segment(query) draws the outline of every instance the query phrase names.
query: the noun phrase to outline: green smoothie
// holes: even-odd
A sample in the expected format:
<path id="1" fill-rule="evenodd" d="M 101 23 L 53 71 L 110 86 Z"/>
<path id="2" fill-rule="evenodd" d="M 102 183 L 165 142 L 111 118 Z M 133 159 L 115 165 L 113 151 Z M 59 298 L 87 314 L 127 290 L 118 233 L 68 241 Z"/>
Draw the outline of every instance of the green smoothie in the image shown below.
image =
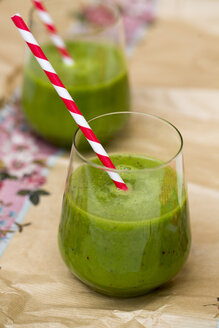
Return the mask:
<path id="1" fill-rule="evenodd" d="M 108 295 L 123 297 L 137 296 L 146 293 L 169 280 L 180 270 L 188 255 L 190 246 L 190 230 L 185 189 L 178 190 L 176 171 L 168 166 L 156 169 L 151 168 L 158 166 L 161 162 L 142 156 L 128 155 L 111 155 L 111 159 L 117 168 L 122 171 L 121 175 L 128 187 L 127 193 L 117 189 L 106 172 L 87 164 L 80 166 L 69 178 L 63 202 L 62 216 L 59 229 L 59 245 L 63 259 L 72 272 L 81 280 L 95 290 Z M 93 163 L 99 163 L 96 158 Z"/>
<path id="2" fill-rule="evenodd" d="M 116 47 L 112 45 L 87 41 L 74 41 L 67 44 L 68 49 L 74 58 L 75 63 L 72 67 L 67 66 L 63 63 L 57 50 L 53 45 L 46 45 L 43 49 L 48 58 L 51 62 L 62 81 L 77 104 L 78 107 L 87 120 L 93 117 L 109 112 L 126 111 L 130 109 L 129 88 L 126 66 L 122 52 Z M 23 110 L 28 121 L 33 128 L 37 133 L 56 145 L 67 147 L 71 146 L 73 135 L 76 129 L 76 125 L 68 111 L 34 57 L 31 54 L 25 68 L 24 75 L 22 98 Z M 114 121 L 115 129 L 119 129 L 121 122 Z M 100 126 L 100 134 L 103 135 L 106 129 Z"/>

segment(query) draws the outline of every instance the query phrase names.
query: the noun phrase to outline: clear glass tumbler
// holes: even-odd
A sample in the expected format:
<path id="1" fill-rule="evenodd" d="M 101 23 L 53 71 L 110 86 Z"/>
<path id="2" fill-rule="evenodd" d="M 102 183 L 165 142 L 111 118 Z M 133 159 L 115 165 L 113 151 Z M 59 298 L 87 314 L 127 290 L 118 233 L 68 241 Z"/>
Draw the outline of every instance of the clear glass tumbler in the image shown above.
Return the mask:
<path id="1" fill-rule="evenodd" d="M 123 26 L 119 12 L 116 7 L 100 3 L 89 5 L 83 0 L 83 8 L 73 2 L 68 1 L 46 0 L 45 4 L 55 23 L 60 34 L 64 40 L 70 53 L 74 59 L 74 65 L 68 66 L 64 63 L 59 53 L 51 41 L 49 35 L 34 8 L 31 10 L 29 19 L 32 32 L 42 47 L 46 55 L 51 62 L 62 81 L 75 101 L 80 110 L 87 119 L 109 112 L 118 111 L 122 108 L 130 109 L 130 101 L 129 86 L 126 61 L 124 54 L 124 43 Z M 66 108 L 32 54 L 28 49 L 25 63 L 22 96 L 23 111 L 29 123 L 37 133 L 58 146 L 71 147 L 73 135 L 77 127 Z M 84 20 L 79 16 L 84 13 Z"/>
<path id="2" fill-rule="evenodd" d="M 62 256 L 66 264 L 74 275 L 93 289 L 104 294 L 121 297 L 130 297 L 144 294 L 168 281 L 177 274 L 185 262 L 189 253 L 191 238 L 186 185 L 184 180 L 183 157 L 182 153 L 183 141 L 181 134 L 172 124 L 158 117 L 143 113 L 127 112 L 118 112 L 100 116 L 88 121 L 101 143 L 102 139 L 98 126 L 105 126 L 108 130 L 113 129 L 114 120 L 123 122 L 123 127 L 107 143 L 105 147 L 116 168 L 115 172 L 119 173 L 128 187 L 128 191 L 118 190 L 93 152 L 85 152 L 81 146 L 86 141 L 80 130 L 76 132 L 72 147 L 70 163 L 63 202 L 62 215 L 59 230 L 59 245 Z"/>

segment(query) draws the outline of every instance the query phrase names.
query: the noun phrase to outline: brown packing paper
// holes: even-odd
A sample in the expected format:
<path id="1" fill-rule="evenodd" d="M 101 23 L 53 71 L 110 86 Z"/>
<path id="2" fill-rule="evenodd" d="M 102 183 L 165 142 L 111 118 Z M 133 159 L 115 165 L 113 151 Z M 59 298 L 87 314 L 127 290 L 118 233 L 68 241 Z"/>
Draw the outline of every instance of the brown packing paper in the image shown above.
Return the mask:
<path id="1" fill-rule="evenodd" d="M 153 112 L 159 115 L 164 115 L 164 109 L 168 107 L 168 113 L 164 116 L 171 119 L 183 133 L 185 141 L 188 180 L 193 181 L 189 185 L 189 197 L 192 223 L 193 243 L 191 254 L 187 263 L 178 276 L 172 281 L 153 293 L 142 297 L 124 300 L 105 297 L 90 290 L 71 275 L 63 263 L 60 257 L 57 244 L 57 230 L 60 213 L 62 194 L 67 167 L 67 159 L 60 159 L 49 178 L 46 189 L 51 191 L 52 195 L 47 199 L 42 200 L 41 205 L 37 208 L 32 207 L 24 221 L 33 223 L 21 234 L 16 234 L 0 261 L 2 267 L 1 272 L 1 311 L 5 316 L 5 320 L 14 320 L 14 327 L 148 327 L 201 327 L 216 327 L 217 320 L 214 316 L 218 313 L 216 306 L 204 306 L 216 302 L 218 287 L 218 210 L 219 194 L 213 179 L 208 186 L 208 180 L 202 180 L 206 173 L 194 152 L 191 163 L 189 149 L 199 149 L 200 154 L 204 154 L 206 150 L 202 139 L 199 143 L 196 137 L 196 131 L 192 132 L 191 122 L 200 130 L 204 125 L 196 115 L 192 118 L 181 110 L 181 104 L 187 99 L 187 108 L 193 109 L 193 103 L 199 99 L 199 92 L 193 91 L 187 96 L 187 91 L 163 90 L 152 91 L 150 97 L 150 104 L 146 111 L 153 107 Z M 205 127 L 210 132 L 215 138 L 219 129 L 213 129 L 215 119 L 214 104 L 206 109 L 200 105 L 200 111 L 209 117 Z M 148 96 L 141 91 L 141 101 L 135 94 L 136 104 L 141 108 L 141 102 Z M 217 174 L 217 161 L 209 155 L 209 165 L 213 167 Z M 205 91 L 205 97 L 210 101 L 213 93 Z M 199 173 L 197 177 L 193 174 L 198 163 Z M 164 108 L 159 109 L 159 99 L 165 104 Z"/>
<path id="2" fill-rule="evenodd" d="M 170 282 L 149 295 L 130 299 L 118 299 L 106 297 L 93 292 L 71 275 L 63 263 L 58 250 L 57 239 L 57 232 L 60 215 L 62 198 L 68 162 L 68 155 L 58 159 L 57 164 L 49 176 L 45 189 L 51 192 L 51 196 L 41 200 L 40 206 L 31 208 L 24 221 L 31 222 L 31 226 L 25 228 L 21 234 L 16 233 L 9 246 L 0 259 L 0 328 L 55 328 L 78 327 L 147 327 L 174 327 L 185 328 L 216 327 L 218 320 L 215 316 L 219 311 L 216 306 L 206 304 L 216 304 L 219 293 L 219 260 L 219 223 L 218 219 L 219 205 L 219 91 L 215 89 L 218 85 L 218 76 L 216 67 L 219 36 L 205 33 L 203 38 L 197 39 L 198 28 L 186 23 L 168 20 L 158 22 L 135 52 L 130 62 L 133 91 L 133 109 L 159 115 L 169 120 L 178 127 L 184 136 L 185 164 L 189 189 L 189 198 L 193 239 L 191 253 L 188 261 L 181 272 Z M 197 56 L 206 63 L 201 70 L 195 65 Z M 5 67 L 2 54 L 0 49 L 1 66 Z M 1 77 L 2 83 L 6 83 L 7 74 Z M 188 45 L 193 45 L 196 39 L 196 48 L 191 47 L 188 53 Z M 10 62 L 12 71 L 17 64 Z M 199 50 L 208 49 L 202 55 Z"/>

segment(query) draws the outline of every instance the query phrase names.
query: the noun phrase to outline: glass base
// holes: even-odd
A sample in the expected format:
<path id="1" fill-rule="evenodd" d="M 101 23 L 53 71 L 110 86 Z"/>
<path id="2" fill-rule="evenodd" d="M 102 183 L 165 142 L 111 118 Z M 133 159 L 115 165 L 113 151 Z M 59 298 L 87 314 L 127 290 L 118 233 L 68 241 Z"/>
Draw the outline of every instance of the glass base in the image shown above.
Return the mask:
<path id="1" fill-rule="evenodd" d="M 82 283 L 92 290 L 103 295 L 111 297 L 120 298 L 129 298 L 141 296 L 148 294 L 156 289 L 161 286 L 157 286 L 152 288 L 143 288 L 141 289 L 137 288 L 132 290 L 126 291 L 122 289 L 116 288 L 110 288 L 110 290 L 105 287 L 101 287 L 101 286 L 98 287 L 88 283 L 86 280 L 86 282 L 73 273 L 72 272 L 73 277 L 77 279 Z"/>

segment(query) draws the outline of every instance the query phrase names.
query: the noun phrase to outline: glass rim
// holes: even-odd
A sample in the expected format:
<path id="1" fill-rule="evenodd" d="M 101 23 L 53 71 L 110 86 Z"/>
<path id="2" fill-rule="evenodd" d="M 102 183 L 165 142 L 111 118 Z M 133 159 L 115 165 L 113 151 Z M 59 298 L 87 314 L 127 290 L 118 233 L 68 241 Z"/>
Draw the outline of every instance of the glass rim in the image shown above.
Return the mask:
<path id="1" fill-rule="evenodd" d="M 179 130 L 171 122 L 156 115 L 151 114 L 142 112 L 128 111 L 123 111 L 119 112 L 113 112 L 100 115 L 92 118 L 93 119 L 88 120 L 88 124 L 89 123 L 97 119 L 108 116 L 124 114 L 135 115 L 142 115 L 148 117 L 153 118 L 168 125 L 176 132 L 179 137 L 180 141 L 180 145 L 178 149 L 174 155 L 167 161 L 166 161 L 159 165 L 152 167 L 148 168 L 131 170 L 130 173 L 137 172 L 141 172 L 154 171 L 160 169 L 161 169 L 167 166 L 179 156 L 182 152 L 184 141 L 183 143 L 183 138 Z M 78 133 L 81 132 L 80 128 L 77 128 L 76 132 L 74 133 L 71 154 L 73 149 L 74 148 L 76 152 L 79 157 L 84 163 L 101 170 L 113 172 L 118 173 L 128 173 L 128 171 L 124 169 L 113 169 L 104 167 L 103 165 L 99 165 L 94 163 L 90 160 L 85 157 L 78 149 L 76 143 L 76 138 Z M 93 155 L 97 157 L 96 153 L 93 151 Z M 141 156 L 145 154 L 135 154 Z"/>
<path id="2" fill-rule="evenodd" d="M 121 15 L 118 7 L 112 3 L 103 3 L 103 4 L 100 2 L 101 5 L 108 8 L 112 11 L 114 15 L 114 19 L 113 22 L 105 26 L 101 27 L 96 27 L 94 28 L 90 31 L 84 32 L 78 33 L 80 34 L 72 33 L 73 36 L 78 37 L 83 37 L 96 35 L 105 31 L 108 29 L 109 29 L 116 25 L 121 19 Z M 34 5 L 32 5 L 29 11 L 29 23 L 31 28 L 33 28 L 33 16 L 36 11 L 37 11 Z M 55 1 L 49 0 L 45 0 L 45 3 L 49 1 L 53 3 Z M 44 26 L 43 27 L 44 24 L 42 22 L 42 30 Z"/>

